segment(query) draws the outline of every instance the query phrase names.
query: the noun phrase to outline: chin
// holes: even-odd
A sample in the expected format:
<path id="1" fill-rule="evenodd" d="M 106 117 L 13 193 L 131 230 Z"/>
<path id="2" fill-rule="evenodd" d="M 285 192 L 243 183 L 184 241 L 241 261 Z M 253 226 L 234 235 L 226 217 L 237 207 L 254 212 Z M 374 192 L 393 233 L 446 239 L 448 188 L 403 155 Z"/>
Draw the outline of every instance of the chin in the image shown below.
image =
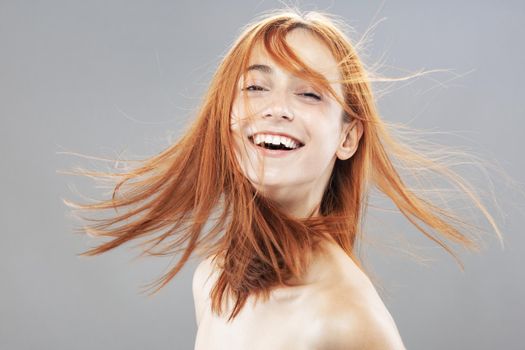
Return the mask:
<path id="1" fill-rule="evenodd" d="M 291 186 L 292 184 L 280 175 L 275 172 L 270 172 L 272 173 L 267 172 L 262 179 L 258 176 L 254 176 L 254 174 L 249 174 L 248 179 L 256 188 L 261 189 L 261 187 L 272 189 Z M 264 180 L 264 182 L 260 180 Z"/>
<path id="2" fill-rule="evenodd" d="M 293 183 L 284 182 L 282 178 L 278 179 L 274 179 L 266 178 L 263 186 L 260 181 L 254 181 L 250 180 L 250 182 L 253 186 L 258 192 L 266 197 L 279 202 L 286 200 L 292 197 L 292 192 L 297 192 L 294 190 L 295 186 Z"/>

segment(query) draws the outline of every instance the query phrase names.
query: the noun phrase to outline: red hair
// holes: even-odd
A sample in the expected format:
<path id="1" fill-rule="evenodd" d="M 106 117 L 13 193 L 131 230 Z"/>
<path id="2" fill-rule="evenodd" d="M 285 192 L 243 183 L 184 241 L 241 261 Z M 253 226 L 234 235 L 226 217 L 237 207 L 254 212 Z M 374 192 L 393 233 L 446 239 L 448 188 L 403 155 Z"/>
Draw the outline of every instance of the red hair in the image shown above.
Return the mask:
<path id="1" fill-rule="evenodd" d="M 179 140 L 161 152 L 120 173 L 80 170 L 80 174 L 99 179 L 115 180 L 112 198 L 94 203 L 80 204 L 64 200 L 72 208 L 87 211 L 115 210 L 114 216 L 102 219 L 84 218 L 95 223 L 81 227 L 80 232 L 111 239 L 80 254 L 86 256 L 102 254 L 127 242 L 142 238 L 143 254 L 161 256 L 182 254 L 176 264 L 153 284 L 155 294 L 180 271 L 193 253 L 206 257 L 215 256 L 221 269 L 211 294 L 212 310 L 221 314 L 224 297 L 233 296 L 235 304 L 229 319 L 235 318 L 250 295 L 268 297 L 272 288 L 287 285 L 291 277 L 299 278 L 305 271 L 318 243 L 330 237 L 362 268 L 354 250 L 361 235 L 369 191 L 373 186 L 390 198 L 402 214 L 426 236 L 457 258 L 453 251 L 441 238 L 448 239 L 470 249 L 478 250 L 480 246 L 474 235 L 480 228 L 424 197 L 425 190 L 410 187 L 401 179 L 400 170 L 407 170 L 421 184 L 425 178 L 421 169 L 433 171 L 450 181 L 479 209 L 501 239 L 501 234 L 493 218 L 469 183 L 449 168 L 442 160 L 452 153 L 423 153 L 396 139 L 389 129 L 394 127 L 381 119 L 376 108 L 369 75 L 343 28 L 343 24 L 336 17 L 318 12 L 301 13 L 290 10 L 280 10 L 265 14 L 245 27 L 216 70 L 196 117 Z M 316 217 L 296 218 L 285 214 L 275 202 L 257 193 L 241 171 L 236 159 L 230 127 L 230 115 L 238 81 L 247 66 L 251 51 L 256 43 L 262 43 L 275 62 L 294 74 L 312 82 L 335 98 L 344 110 L 343 116 L 345 123 L 357 119 L 363 123 L 364 131 L 355 154 L 345 161 L 337 159 L 328 185 L 325 191 Z M 286 43 L 286 34 L 296 28 L 305 28 L 325 43 L 340 66 L 344 98 L 339 98 L 320 74 L 303 63 Z M 204 227 L 209 221 L 213 224 L 208 230 Z M 435 231 L 431 232 L 420 223 Z"/>

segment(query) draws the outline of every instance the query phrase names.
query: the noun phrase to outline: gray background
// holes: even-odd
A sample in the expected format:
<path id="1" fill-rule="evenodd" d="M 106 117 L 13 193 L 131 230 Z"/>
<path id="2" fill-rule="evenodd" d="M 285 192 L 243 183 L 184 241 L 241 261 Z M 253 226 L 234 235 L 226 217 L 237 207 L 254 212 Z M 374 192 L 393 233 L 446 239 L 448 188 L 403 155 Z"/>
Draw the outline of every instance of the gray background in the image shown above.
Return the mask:
<path id="1" fill-rule="evenodd" d="M 124 247 L 94 258 L 80 258 L 75 255 L 97 243 L 92 238 L 71 234 L 75 223 L 59 198 L 80 199 L 75 191 L 98 199 L 102 195 L 89 180 L 59 175 L 55 171 L 76 166 L 101 169 L 106 165 L 57 152 L 69 151 L 102 157 L 135 157 L 153 155 L 175 138 L 198 104 L 212 72 L 241 27 L 260 12 L 281 5 L 275 1 L 200 2 L 180 1 L 0 1 L 0 153 L 2 161 L 1 202 L 2 242 L 0 246 L 1 297 L 0 302 L 0 349 L 193 349 L 196 328 L 191 293 L 191 277 L 197 261 L 193 260 L 172 282 L 153 299 L 139 293 L 139 286 L 162 275 L 170 260 L 150 259 L 131 261 L 139 251 Z M 422 68 L 451 70 L 389 87 L 389 92 L 377 102 L 384 119 L 430 130 L 454 133 L 435 138 L 449 145 L 470 148 L 489 159 L 497 161 L 514 179 L 523 180 L 523 123 L 525 10 L 522 1 L 444 1 L 431 2 L 413 1 L 299 1 L 303 10 L 321 9 L 343 16 L 360 34 L 379 21 L 369 46 L 367 63 L 384 58 L 385 74 L 396 76 Z M 525 279 L 524 274 L 523 201 L 500 180 L 495 187 L 504 215 L 500 221 L 507 240 L 504 252 L 493 238 L 482 255 L 460 254 L 466 269 L 462 273 L 453 259 L 398 215 L 375 213 L 370 219 L 382 248 L 371 248 L 367 256 L 384 289 L 384 301 L 391 312 L 408 349 L 523 349 Z M 395 251 L 395 232 L 401 232 L 435 259 L 424 266 Z M 474 179 L 479 172 L 466 169 Z"/>

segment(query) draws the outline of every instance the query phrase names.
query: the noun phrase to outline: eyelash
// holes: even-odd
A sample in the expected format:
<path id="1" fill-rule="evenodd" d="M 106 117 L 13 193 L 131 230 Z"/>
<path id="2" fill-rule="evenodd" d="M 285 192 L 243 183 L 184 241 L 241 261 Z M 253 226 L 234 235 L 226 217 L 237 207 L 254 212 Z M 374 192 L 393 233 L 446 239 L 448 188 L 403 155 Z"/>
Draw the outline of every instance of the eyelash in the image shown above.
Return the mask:
<path id="1" fill-rule="evenodd" d="M 255 85 L 251 85 L 241 90 L 245 91 L 243 90 L 254 91 L 261 91 L 263 88 L 259 86 Z M 316 100 L 321 100 L 321 96 L 318 95 L 314 93 L 304 93 L 300 95 L 302 95 L 313 98 Z M 250 88 L 257 88 L 257 90 L 250 90 Z"/>

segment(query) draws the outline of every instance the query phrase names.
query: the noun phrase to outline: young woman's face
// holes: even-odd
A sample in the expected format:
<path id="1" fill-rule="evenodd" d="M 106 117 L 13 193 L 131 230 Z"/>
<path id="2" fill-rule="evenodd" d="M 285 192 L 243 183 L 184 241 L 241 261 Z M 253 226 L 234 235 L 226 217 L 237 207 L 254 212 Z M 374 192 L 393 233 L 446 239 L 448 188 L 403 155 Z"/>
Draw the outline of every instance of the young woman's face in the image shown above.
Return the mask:
<path id="1" fill-rule="evenodd" d="M 249 69 L 239 80 L 237 93 L 232 107 L 231 128 L 234 138 L 237 158 L 245 175 L 258 190 L 293 209 L 296 215 L 302 215 L 305 209 L 313 209 L 320 200 L 330 177 L 336 158 L 347 159 L 349 150 L 344 144 L 347 124 L 343 124 L 341 106 L 330 96 L 323 96 L 310 84 L 284 70 L 275 63 L 261 46 L 257 46 L 249 60 Z M 336 61 L 324 43 L 304 29 L 295 29 L 289 33 L 286 39 L 288 44 L 305 63 L 322 74 L 330 81 L 339 80 L 340 76 Z M 270 143 L 282 143 L 293 150 L 270 151 L 255 144 L 263 141 Z M 334 83 L 331 87 L 342 97 L 342 84 Z M 246 90 L 248 109 L 244 102 L 242 96 L 242 89 Z M 270 135 L 289 136 L 280 140 Z M 250 110 L 254 113 L 251 121 L 247 119 Z M 264 175 L 260 172 L 264 161 Z"/>

